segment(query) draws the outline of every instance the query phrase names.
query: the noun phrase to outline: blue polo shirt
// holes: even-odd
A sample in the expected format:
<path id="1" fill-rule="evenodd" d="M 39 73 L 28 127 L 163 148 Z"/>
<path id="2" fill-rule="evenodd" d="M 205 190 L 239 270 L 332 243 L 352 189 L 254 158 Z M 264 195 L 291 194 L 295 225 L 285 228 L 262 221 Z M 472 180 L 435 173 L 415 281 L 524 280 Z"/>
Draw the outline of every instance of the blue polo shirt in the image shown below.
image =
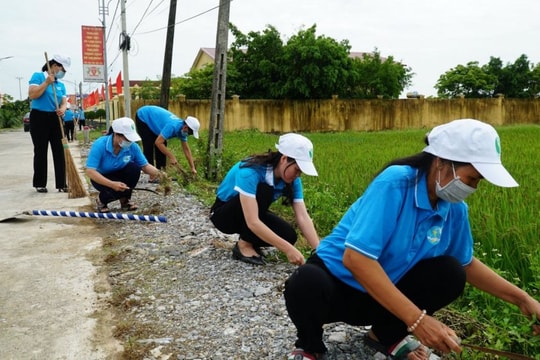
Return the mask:
<path id="1" fill-rule="evenodd" d="M 174 114 L 167 110 L 161 107 L 153 105 L 147 105 L 138 109 L 136 114 L 140 121 L 146 124 L 156 136 L 160 135 L 167 140 L 174 137 L 178 137 L 183 142 L 187 142 L 188 133 L 180 131 L 184 125 L 184 121 Z"/>
<path id="2" fill-rule="evenodd" d="M 63 118 L 65 122 L 73 121 L 74 119 L 74 114 L 72 110 L 71 109 L 67 109 L 65 113 Z"/>
<path id="3" fill-rule="evenodd" d="M 263 165 L 257 166 L 241 167 L 244 161 L 240 161 L 231 168 L 219 186 L 216 192 L 219 199 L 225 202 L 229 200 L 240 193 L 246 196 L 255 198 L 257 189 L 259 183 L 265 183 L 274 188 L 273 197 L 273 201 L 277 200 L 283 193 L 286 184 L 281 178 L 276 184 L 274 181 L 274 174 L 272 165 L 265 166 Z M 292 182 L 293 201 L 303 201 L 303 185 L 299 176 Z"/>
<path id="4" fill-rule="evenodd" d="M 46 88 L 43 94 L 38 98 L 32 100 L 30 105 L 32 109 L 49 112 L 55 112 L 57 107 L 53 91 L 51 84 Z M 46 78 L 49 75 L 45 72 L 37 72 L 32 75 L 29 81 L 29 86 L 38 86 L 45 82 Z M 61 104 L 62 98 L 66 96 L 66 90 L 64 84 L 58 81 L 56 81 L 52 84 L 55 88 L 56 92 L 56 98 L 59 106 Z"/>
<path id="5" fill-rule="evenodd" d="M 138 144 L 133 142 L 129 148 L 121 149 L 118 154 L 114 154 L 113 143 L 112 145 L 113 135 L 105 135 L 95 140 L 89 152 L 87 159 L 86 167 L 90 169 L 95 169 L 101 174 L 107 174 L 124 168 L 129 162 L 133 162 L 142 168 L 148 164 L 148 162 L 144 156 Z"/>
<path id="6" fill-rule="evenodd" d="M 417 182 L 418 170 L 409 166 L 391 166 L 378 175 L 362 195 L 347 211 L 339 223 L 327 237 L 322 240 L 316 251 L 319 257 L 324 261 L 330 272 L 347 284 L 362 291 L 366 291 L 354 278 L 352 274 L 343 264 L 343 254 L 346 248 L 356 251 L 370 258 L 378 261 L 394 284 L 398 282 L 411 268 L 421 260 L 443 255 L 453 256 L 464 266 L 472 262 L 473 250 L 473 241 L 468 216 L 468 207 L 465 202 L 451 203 L 439 199 L 436 209 L 432 209 L 427 192 L 426 175 L 421 176 Z"/>

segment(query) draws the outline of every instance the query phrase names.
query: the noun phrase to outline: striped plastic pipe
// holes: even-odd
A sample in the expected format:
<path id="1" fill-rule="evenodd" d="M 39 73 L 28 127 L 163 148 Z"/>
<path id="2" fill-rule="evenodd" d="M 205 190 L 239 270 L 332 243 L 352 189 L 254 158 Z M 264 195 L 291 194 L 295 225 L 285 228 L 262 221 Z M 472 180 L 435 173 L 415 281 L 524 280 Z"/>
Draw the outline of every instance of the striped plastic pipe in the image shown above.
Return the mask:
<path id="1" fill-rule="evenodd" d="M 71 217 L 82 217 L 107 219 L 126 220 L 131 220 L 146 221 L 166 223 L 167 221 L 166 217 L 162 216 L 146 215 L 140 215 L 120 213 L 109 213 L 89 212 L 67 211 L 45 210 L 33 210 L 30 212 L 25 212 L 25 214 L 30 215 L 54 216 Z"/>

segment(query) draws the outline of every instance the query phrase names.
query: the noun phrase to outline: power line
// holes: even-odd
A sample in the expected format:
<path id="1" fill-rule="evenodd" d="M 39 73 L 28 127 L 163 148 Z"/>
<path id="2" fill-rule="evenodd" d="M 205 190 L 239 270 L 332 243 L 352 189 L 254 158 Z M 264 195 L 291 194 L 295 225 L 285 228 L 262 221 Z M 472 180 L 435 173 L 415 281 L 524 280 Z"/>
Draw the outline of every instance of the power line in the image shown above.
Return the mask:
<path id="1" fill-rule="evenodd" d="M 183 23 L 201 16 L 212 11 L 216 9 L 219 9 L 219 5 L 216 6 L 211 8 L 207 10 L 185 19 L 175 23 L 174 26 L 178 25 Z M 161 28 L 140 33 L 139 34 L 139 35 L 143 35 L 148 34 L 166 29 L 170 26 L 166 26 Z M 233 1 L 234 0 L 230 0 L 229 3 Z"/>
<path id="2" fill-rule="evenodd" d="M 141 17 L 139 21 L 132 32 L 132 34 L 134 34 L 137 28 L 141 23 L 143 19 L 144 19 L 147 12 L 153 2 L 153 0 L 151 0 L 147 6 Z"/>
<path id="3" fill-rule="evenodd" d="M 144 19 L 149 16 L 153 13 L 163 4 L 164 0 L 161 0 L 155 7 L 148 12 L 148 11 L 153 1 L 154 0 L 151 0 L 141 18 L 133 30 L 131 34 L 131 36 L 135 35 L 135 33 L 137 29 Z M 164 11 L 166 9 L 165 7 Z"/>

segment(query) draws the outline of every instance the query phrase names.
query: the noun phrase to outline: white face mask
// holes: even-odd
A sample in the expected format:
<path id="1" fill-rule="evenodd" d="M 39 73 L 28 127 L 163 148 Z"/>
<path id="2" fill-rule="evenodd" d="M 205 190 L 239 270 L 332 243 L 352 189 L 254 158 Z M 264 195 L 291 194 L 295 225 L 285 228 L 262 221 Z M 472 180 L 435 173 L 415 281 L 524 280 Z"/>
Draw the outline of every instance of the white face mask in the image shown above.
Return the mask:
<path id="1" fill-rule="evenodd" d="M 436 195 L 440 198 L 446 201 L 454 203 L 461 202 L 468 196 L 475 192 L 476 188 L 471 187 L 464 183 L 460 180 L 459 176 L 456 176 L 455 169 L 452 161 L 452 167 L 454 178 L 447 184 L 443 187 L 441 187 L 440 182 L 440 171 L 439 169 L 438 179 L 436 182 Z"/>
<path id="2" fill-rule="evenodd" d="M 123 139 L 120 143 L 120 147 L 125 149 L 130 147 L 132 143 L 132 142 L 124 140 Z"/>

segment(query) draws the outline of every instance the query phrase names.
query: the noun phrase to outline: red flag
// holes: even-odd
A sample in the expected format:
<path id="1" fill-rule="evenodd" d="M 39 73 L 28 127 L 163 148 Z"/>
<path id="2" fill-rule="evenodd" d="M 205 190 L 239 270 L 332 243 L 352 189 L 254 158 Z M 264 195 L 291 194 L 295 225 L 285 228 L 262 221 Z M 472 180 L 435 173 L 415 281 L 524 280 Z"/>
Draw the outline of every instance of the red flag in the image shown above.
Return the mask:
<path id="1" fill-rule="evenodd" d="M 87 103 L 87 108 L 91 107 L 95 105 L 95 99 L 94 92 L 88 94 L 87 98 L 86 101 L 87 99 L 86 105 Z"/>
<path id="2" fill-rule="evenodd" d="M 109 96 L 109 100 L 113 99 L 113 90 L 111 78 L 109 78 L 108 88 Z"/>
<path id="3" fill-rule="evenodd" d="M 104 102 L 106 99 L 105 92 L 105 88 L 104 84 L 102 84 L 101 93 L 101 98 Z"/>
<path id="4" fill-rule="evenodd" d="M 94 101 L 96 106 L 99 105 L 100 101 L 98 88 L 97 90 L 96 88 L 93 94 L 94 96 Z"/>
<path id="5" fill-rule="evenodd" d="M 116 85 L 117 95 L 119 95 L 123 93 L 122 88 L 122 75 L 121 71 L 120 71 L 116 79 Z"/>

